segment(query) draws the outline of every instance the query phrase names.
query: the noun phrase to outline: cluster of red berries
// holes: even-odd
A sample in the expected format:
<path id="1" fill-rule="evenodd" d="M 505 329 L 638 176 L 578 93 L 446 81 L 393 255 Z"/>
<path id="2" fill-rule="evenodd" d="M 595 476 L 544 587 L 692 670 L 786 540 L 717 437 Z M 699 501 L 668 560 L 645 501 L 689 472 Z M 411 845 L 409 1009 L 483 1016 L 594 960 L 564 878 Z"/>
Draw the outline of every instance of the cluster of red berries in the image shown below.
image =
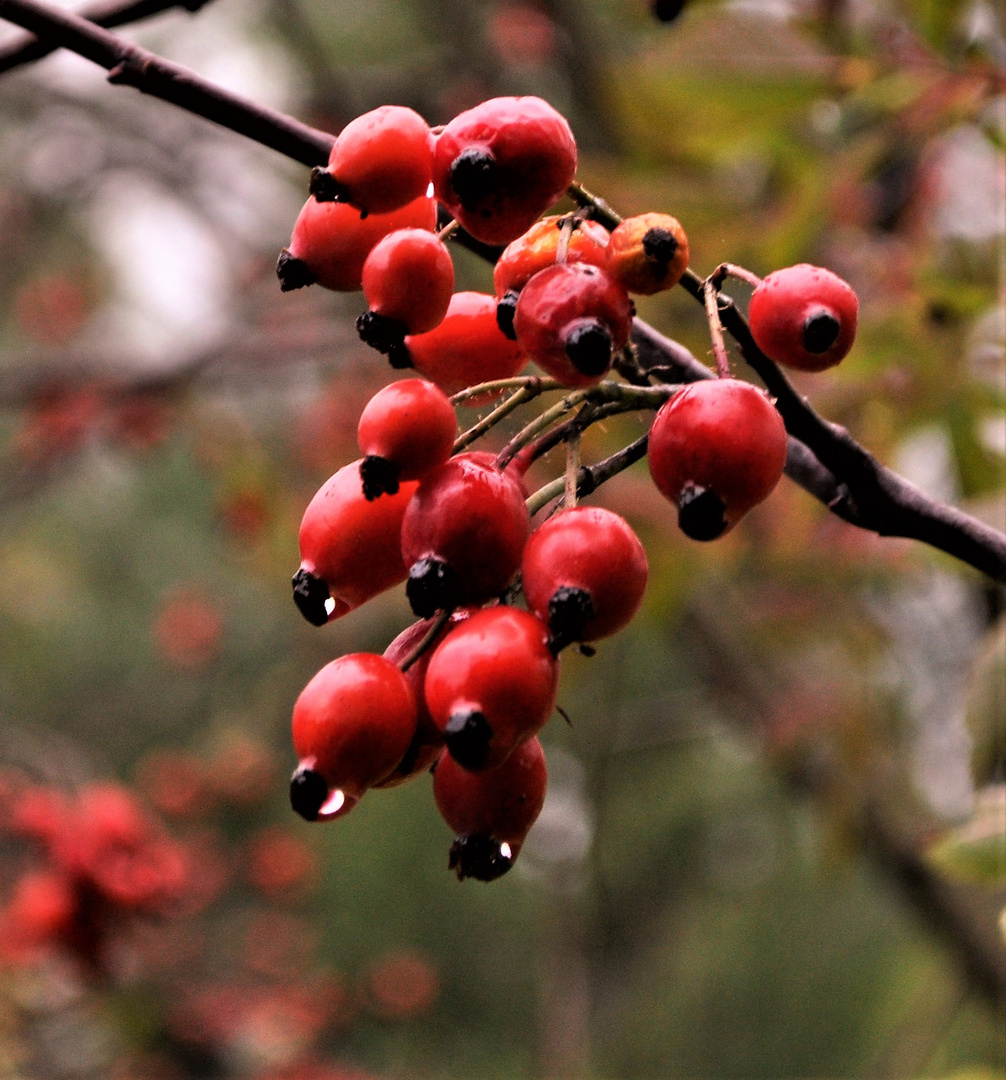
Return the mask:
<path id="1" fill-rule="evenodd" d="M 50 948 L 66 949 L 88 966 L 99 968 L 106 937 L 126 918 L 140 914 L 161 913 L 179 901 L 189 882 L 189 867 L 185 849 L 170 838 L 128 790 L 116 784 L 95 784 L 84 788 L 73 798 L 50 786 L 25 783 L 12 775 L 0 778 L 2 802 L 7 803 L 4 832 L 11 837 L 32 842 L 39 856 L 18 878 L 0 912 L 0 959 L 23 963 Z"/>
<path id="2" fill-rule="evenodd" d="M 332 661 L 307 685 L 294 708 L 293 737 L 299 763 L 291 784 L 292 806 L 309 821 L 343 816 L 369 788 L 390 786 L 433 766 L 436 805 L 457 834 L 449 862 L 460 876 L 493 879 L 510 867 L 544 800 L 546 770 L 536 735 L 554 709 L 561 649 L 614 634 L 631 619 L 642 600 L 648 569 L 642 546 L 626 521 L 608 510 L 576 506 L 577 461 L 567 467 L 566 507 L 532 531 L 523 474 L 534 453 L 527 439 L 511 453 L 455 452 L 456 420 L 448 393 L 476 386 L 471 402 L 491 401 L 530 359 L 570 393 L 568 407 L 590 393 L 616 399 L 620 383 L 602 381 L 629 346 L 634 294 L 650 295 L 677 284 L 689 267 L 688 238 L 675 218 L 654 212 L 626 219 L 610 232 L 583 211 L 541 218 L 571 187 L 578 157 L 566 119 L 539 98 L 487 100 L 434 132 L 412 110 L 387 105 L 351 122 L 336 140 L 327 169 L 314 170 L 309 197 L 277 266 L 284 290 L 316 281 L 332 289 L 362 289 L 369 308 L 356 323 L 363 341 L 425 377 L 395 382 L 374 396 L 359 419 L 360 458 L 331 477 L 308 505 L 300 531 L 301 565 L 292 585 L 303 616 L 319 627 L 403 580 L 417 621 L 383 654 L 355 654 Z M 724 352 L 719 377 L 665 392 L 648 437 L 648 461 L 656 487 L 677 507 L 680 528 L 693 539 L 711 540 L 727 532 L 774 488 L 786 463 L 787 437 L 783 421 L 763 390 L 730 377 Z M 752 335 L 767 356 L 801 370 L 820 370 L 838 362 L 851 348 L 857 313 L 855 293 L 831 272 L 802 264 L 760 279 L 726 264 L 705 283 L 708 291 L 732 273 L 757 285 L 750 306 Z M 453 266 L 445 241 L 459 225 L 484 245 L 505 245 L 494 266 L 494 295 L 453 291 Z M 436 234 L 437 205 L 454 220 Z M 518 580 L 528 609 L 515 607 Z"/>
<path id="3" fill-rule="evenodd" d="M 293 712 L 293 740 L 299 763 L 291 783 L 292 806 L 309 821 L 347 814 L 369 788 L 393 786 L 434 766 L 434 795 L 441 813 L 457 834 L 450 861 L 460 876 L 492 880 L 510 867 L 543 804 L 546 776 L 543 752 L 535 736 L 555 709 L 561 648 L 605 637 L 627 624 L 642 602 L 648 567 L 641 543 L 623 518 L 605 509 L 580 506 L 555 514 L 533 531 L 519 471 L 500 468 L 490 453 L 451 454 L 456 421 L 448 399 L 432 383 L 412 378 L 392 384 L 376 394 L 360 416 L 359 439 L 365 457 L 341 469 L 320 490 L 305 511 L 300 537 L 302 564 L 294 578 L 294 597 L 307 619 L 320 626 L 406 578 L 409 602 L 419 619 L 390 644 L 385 653 L 344 655 L 324 667 L 301 693 Z M 520 571 L 527 610 L 498 601 Z"/>

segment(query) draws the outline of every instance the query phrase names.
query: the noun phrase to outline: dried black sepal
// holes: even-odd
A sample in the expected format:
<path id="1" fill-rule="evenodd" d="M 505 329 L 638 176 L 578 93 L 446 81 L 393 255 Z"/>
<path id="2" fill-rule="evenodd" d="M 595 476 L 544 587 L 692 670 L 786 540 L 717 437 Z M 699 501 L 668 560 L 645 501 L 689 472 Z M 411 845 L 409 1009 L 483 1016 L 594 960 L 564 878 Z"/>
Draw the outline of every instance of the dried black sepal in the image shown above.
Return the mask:
<path id="1" fill-rule="evenodd" d="M 349 192 L 345 185 L 338 181 L 328 169 L 321 167 L 314 167 L 310 175 L 309 192 L 317 202 L 349 202 Z"/>
<path id="2" fill-rule="evenodd" d="M 503 854 L 500 843 L 486 833 L 477 833 L 455 839 L 449 853 L 449 869 L 455 871 L 459 881 L 469 878 L 487 882 L 497 879 L 508 871 L 514 865 L 514 858 Z"/>
<path id="3" fill-rule="evenodd" d="M 713 490 L 689 482 L 685 487 L 678 499 L 678 521 L 680 529 L 690 538 L 700 541 L 711 541 L 723 534 L 727 527 L 724 503 Z"/>
<path id="4" fill-rule="evenodd" d="M 469 147 L 460 153 L 450 166 L 450 175 L 451 185 L 465 211 L 475 212 L 486 198 L 491 195 L 497 183 L 498 167 L 493 157 L 487 150 L 477 147 Z"/>
<path id="5" fill-rule="evenodd" d="M 399 490 L 400 466 L 394 462 L 376 455 L 366 455 L 360 465 L 360 473 L 362 484 L 362 493 L 367 501 L 372 501 L 384 494 L 396 494 Z"/>
<path id="6" fill-rule="evenodd" d="M 325 581 L 301 567 L 293 577 L 292 581 L 294 601 L 304 618 L 314 626 L 323 626 L 329 621 L 328 603 L 332 597 Z"/>
<path id="7" fill-rule="evenodd" d="M 652 227 L 643 235 L 642 244 L 644 255 L 655 264 L 661 273 L 665 272 L 667 267 L 676 256 L 679 246 L 678 240 L 670 230 L 660 227 Z"/>
<path id="8" fill-rule="evenodd" d="M 452 714 L 445 729 L 445 741 L 451 757 L 462 767 L 471 771 L 477 771 L 485 766 L 488 757 L 493 731 L 483 713 L 477 710 L 464 710 Z"/>
<path id="9" fill-rule="evenodd" d="M 804 347 L 809 353 L 818 354 L 826 352 L 836 341 L 840 331 L 840 322 L 832 313 L 822 309 L 811 314 L 805 321 L 803 326 L 802 339 Z"/>
<path id="10" fill-rule="evenodd" d="M 439 559 L 428 557 L 416 562 L 410 569 L 406 590 L 406 594 L 413 612 L 420 618 L 429 618 L 438 611 L 459 606 L 460 600 L 460 585 L 456 573 L 450 565 Z"/>
<path id="11" fill-rule="evenodd" d="M 549 648 L 555 656 L 568 645 L 581 639 L 588 623 L 596 615 L 591 595 L 587 590 L 570 586 L 562 586 L 556 590 L 548 604 L 548 624 L 550 632 Z"/>
<path id="12" fill-rule="evenodd" d="M 499 328 L 506 338 L 512 341 L 516 341 L 517 337 L 514 327 L 514 318 L 519 294 L 517 290 L 509 289 L 497 303 L 496 310 L 496 321 Z"/>
<path id="13" fill-rule="evenodd" d="M 319 813 L 329 794 L 328 785 L 320 773 L 312 769 L 301 766 L 294 771 L 290 783 L 290 802 L 294 811 L 307 821 L 316 821 Z"/>
<path id="14" fill-rule="evenodd" d="M 291 291 L 314 284 L 318 279 L 316 274 L 308 267 L 306 263 L 292 255 L 285 247 L 279 255 L 276 266 L 276 273 L 281 285 L 281 291 L 286 292 Z"/>
<path id="15" fill-rule="evenodd" d="M 356 321 L 356 328 L 359 336 L 364 343 L 384 354 L 390 354 L 393 349 L 403 347 L 408 328 L 401 321 L 372 311 L 367 311 L 359 316 Z"/>
<path id="16" fill-rule="evenodd" d="M 597 321 L 591 320 L 578 325 L 571 331 L 566 340 L 565 351 L 570 361 L 576 369 L 584 375 L 591 377 L 602 375 L 611 365 L 613 344 L 611 335 L 608 329 Z"/>

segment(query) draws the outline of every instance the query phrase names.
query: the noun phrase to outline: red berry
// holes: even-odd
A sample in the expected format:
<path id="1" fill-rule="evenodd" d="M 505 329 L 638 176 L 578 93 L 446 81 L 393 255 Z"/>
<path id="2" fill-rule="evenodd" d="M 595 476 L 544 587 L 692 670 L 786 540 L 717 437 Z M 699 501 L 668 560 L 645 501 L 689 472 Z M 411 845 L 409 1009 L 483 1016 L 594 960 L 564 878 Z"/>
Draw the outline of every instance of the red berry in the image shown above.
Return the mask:
<path id="1" fill-rule="evenodd" d="M 401 532 L 401 554 L 409 569 L 407 594 L 415 614 L 426 617 L 440 609 L 481 603 L 494 597 L 508 585 L 520 564 L 521 554 L 529 532 L 529 517 L 521 488 L 511 475 L 500 471 L 486 454 L 459 454 L 425 476 L 406 509 Z"/>
<path id="2" fill-rule="evenodd" d="M 370 310 L 357 321 L 357 330 L 364 342 L 385 353 L 402 344 L 406 334 L 427 332 L 438 326 L 447 313 L 454 285 L 454 269 L 448 249 L 436 235 L 421 229 L 400 229 L 386 236 L 375 245 L 363 265 L 362 288 Z"/>
<path id="3" fill-rule="evenodd" d="M 405 755 L 390 775 L 375 787 L 393 787 L 429 768 L 439 755 L 444 743 L 443 734 L 433 721 L 425 702 L 424 685 L 427 668 L 435 648 L 453 628 L 469 617 L 470 611 L 463 609 L 453 613 L 449 621 L 441 629 L 427 650 L 403 673 L 413 692 L 417 706 L 417 726 L 416 733 Z M 382 655 L 397 665 L 401 664 L 415 649 L 434 625 L 434 619 L 425 619 L 411 625 L 395 638 Z"/>
<path id="4" fill-rule="evenodd" d="M 622 221 L 612 233 L 606 254 L 605 269 L 630 292 L 642 295 L 649 295 L 671 288 L 680 280 L 689 263 L 689 247 L 686 234 L 677 219 L 669 215 L 657 213 L 646 213 Z"/>
<path id="5" fill-rule="evenodd" d="M 424 119 L 411 109 L 401 106 L 385 105 L 355 118 L 339 134 L 331 151 L 327 170 L 317 170 L 312 176 L 311 190 L 319 199 L 343 201 L 351 204 L 366 214 L 390 212 L 426 194 L 432 179 L 434 139 Z"/>
<path id="6" fill-rule="evenodd" d="M 293 711 L 292 726 L 293 744 L 299 763 L 291 781 L 290 795 L 293 808 L 307 820 L 330 819 L 343 815 L 353 808 L 367 789 L 385 779 L 402 760 L 416 732 L 417 710 L 413 692 L 403 674 L 391 660 L 375 654 L 358 653 L 342 656 L 323 667 L 300 693 Z"/>
<path id="7" fill-rule="evenodd" d="M 526 232 L 508 245 L 496 263 L 494 270 L 494 288 L 498 299 L 511 290 L 519 292 L 530 279 L 541 270 L 556 263 L 556 256 L 565 216 L 552 215 L 534 223 Z M 600 266 L 604 264 L 609 235 L 601 224 L 585 219 L 575 220 L 569 239 L 566 258 L 567 262 L 587 262 Z"/>
<path id="8" fill-rule="evenodd" d="M 188 866 L 181 849 L 163 833 L 131 792 L 115 784 L 95 784 L 82 789 L 75 809 L 73 829 L 63 837 L 55 858 L 61 867 L 117 907 L 150 911 L 161 910 L 180 897 L 188 881 Z"/>
<path id="9" fill-rule="evenodd" d="M 547 626 L 532 613 L 507 606 L 495 606 L 478 611 L 447 636 L 430 659 L 425 682 L 426 702 L 434 722 L 444 734 L 452 758 L 471 771 L 497 768 L 518 744 L 539 731 L 554 709 L 560 663 L 551 650 Z"/>
<path id="10" fill-rule="evenodd" d="M 610 368 L 614 356 L 628 341 L 633 315 L 632 304 L 624 287 L 599 267 L 586 263 L 556 264 L 539 272 L 524 287 L 517 302 L 514 323 L 517 339 L 529 355 L 549 374 L 568 386 L 586 386 L 600 381 Z"/>
<path id="11" fill-rule="evenodd" d="M 658 489 L 679 508 L 679 525 L 690 538 L 709 541 L 730 530 L 745 513 L 769 495 L 781 476 L 786 459 L 787 437 L 783 421 L 763 390 L 731 377 L 692 383 L 677 393 L 659 409 L 649 433 L 648 458 L 651 475 Z"/>
<path id="12" fill-rule="evenodd" d="M 604 508 L 580 506 L 552 516 L 531 533 L 522 560 L 522 585 L 529 609 L 548 624 L 553 636 L 553 650 L 574 641 L 590 641 L 611 635 L 627 625 L 639 608 L 647 584 L 648 568 L 645 552 L 636 534 L 622 517 Z"/>
<path id="13" fill-rule="evenodd" d="M 283 250 L 276 265 L 283 292 L 316 283 L 334 291 L 355 291 L 360 289 L 364 262 L 376 243 L 391 232 L 405 227 L 432 231 L 436 224 L 436 205 L 433 199 L 423 195 L 397 210 L 384 214 L 371 214 L 364 218 L 356 208 L 343 203 L 320 203 L 312 197 L 307 200 L 295 224 L 289 248 Z"/>
<path id="14" fill-rule="evenodd" d="M 499 768 L 488 772 L 472 773 L 456 763 L 448 753 L 442 754 L 437 763 L 433 779 L 434 798 L 441 815 L 457 836 L 450 850 L 449 868 L 455 870 L 460 881 L 468 877 L 484 881 L 494 880 L 511 868 L 531 827 L 539 815 L 544 804 L 547 781 L 545 757 L 539 739 L 532 737 L 519 745 Z"/>
<path id="15" fill-rule="evenodd" d="M 361 465 L 364 497 L 372 499 L 383 493 L 393 494 L 398 491 L 400 480 L 417 480 L 450 457 L 457 428 L 454 410 L 447 396 L 434 384 L 422 379 L 406 379 L 388 385 L 371 398 L 361 415 L 358 426 L 358 444 L 365 457 Z"/>
<path id="16" fill-rule="evenodd" d="M 805 264 L 800 264 L 770 273 L 755 289 L 749 307 L 750 329 L 756 344 L 766 355 L 778 363 L 802 371 L 819 372 L 837 364 L 849 353 L 854 341 L 858 319 L 858 300 L 854 291 L 845 281 L 827 269 Z"/>
<path id="17" fill-rule="evenodd" d="M 545 101 L 536 97 L 499 97 L 484 102 L 452 119 L 437 138 L 434 163 L 435 196 L 475 238 L 491 244 L 506 244 L 520 236 L 546 210 L 563 195 L 575 175 L 577 157 L 575 141 L 566 119 Z"/>
<path id="18" fill-rule="evenodd" d="M 78 900 L 71 882 L 65 875 L 50 869 L 28 871 L 16 881 L 6 904 L 0 911 L 0 960 L 31 961 L 38 951 L 54 945 L 70 936 L 78 911 Z"/>
<path id="19" fill-rule="evenodd" d="M 401 527 L 406 508 L 417 486 L 416 482 L 402 482 L 397 493 L 371 501 L 364 496 L 359 460 L 336 472 L 317 492 L 304 513 L 299 535 L 301 567 L 293 579 L 294 599 L 306 620 L 318 626 L 346 614 L 374 596 L 406 579 L 407 571 L 401 552 Z"/>
<path id="20" fill-rule="evenodd" d="M 405 345 L 410 361 L 418 372 L 438 385 L 445 393 L 452 394 L 478 383 L 513 377 L 524 367 L 527 359 L 521 346 L 503 335 L 496 323 L 496 300 L 488 294 L 466 291 L 455 293 L 451 298 L 447 314 L 439 326 L 427 333 L 407 336 Z"/>
<path id="21" fill-rule="evenodd" d="M 555 263 L 563 224 L 568 218 L 560 216 L 549 216 L 535 223 L 522 235 L 508 245 L 497 262 L 494 271 L 494 286 L 497 298 L 497 322 L 504 334 L 511 339 L 517 338 L 512 323 L 517 301 L 521 289 L 537 272 Z M 609 234 L 600 224 L 584 219 L 577 219 L 570 234 L 565 262 L 587 262 L 603 267 Z"/>

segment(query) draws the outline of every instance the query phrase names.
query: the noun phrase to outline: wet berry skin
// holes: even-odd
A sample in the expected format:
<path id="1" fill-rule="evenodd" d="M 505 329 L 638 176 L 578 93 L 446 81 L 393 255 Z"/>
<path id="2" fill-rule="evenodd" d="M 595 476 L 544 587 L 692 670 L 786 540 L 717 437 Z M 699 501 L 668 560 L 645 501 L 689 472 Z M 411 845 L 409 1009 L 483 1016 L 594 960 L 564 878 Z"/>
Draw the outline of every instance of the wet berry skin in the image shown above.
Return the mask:
<path id="1" fill-rule="evenodd" d="M 549 648 L 549 631 L 543 622 L 528 611 L 502 605 L 478 611 L 448 635 L 432 656 L 426 674 L 425 697 L 433 722 L 444 733 L 450 755 L 470 772 L 499 767 L 517 745 L 534 734 L 546 723 L 555 705 L 560 663 Z"/>
<path id="2" fill-rule="evenodd" d="M 680 528 L 693 539 L 710 541 L 730 530 L 746 512 L 769 496 L 782 474 L 787 452 L 787 437 L 783 421 L 764 391 L 732 377 L 695 382 L 680 390 L 659 409 L 649 433 L 648 459 L 651 476 L 661 493 L 678 507 Z"/>
<path id="3" fill-rule="evenodd" d="M 438 385 L 448 395 L 480 383 L 513 377 L 526 365 L 527 358 L 520 345 L 504 336 L 496 323 L 496 299 L 488 294 L 462 290 L 451 297 L 446 316 L 436 328 L 427 333 L 407 336 L 405 346 L 410 360 L 417 372 Z M 470 398 L 468 405 L 481 403 Z"/>
<path id="4" fill-rule="evenodd" d="M 367 214 L 387 213 L 425 195 L 432 178 L 434 139 L 427 124 L 417 112 L 403 106 L 383 105 L 349 122 L 338 135 L 330 153 L 328 169 L 333 194 Z"/>
<path id="5" fill-rule="evenodd" d="M 388 777 L 374 787 L 391 787 L 413 778 L 430 767 L 440 754 L 444 744 L 444 735 L 433 721 L 425 702 L 424 685 L 427 667 L 435 649 L 454 628 L 470 616 L 469 609 L 461 609 L 452 614 L 446 625 L 442 627 L 427 650 L 403 673 L 413 692 L 417 707 L 417 723 L 416 732 L 405 755 Z M 434 625 L 434 619 L 424 619 L 412 624 L 399 634 L 385 650 L 383 655 L 397 665 L 401 664 L 417 647 Z"/>
<path id="6" fill-rule="evenodd" d="M 522 586 L 530 610 L 548 624 L 553 636 L 553 650 L 575 641 L 593 641 L 613 634 L 628 624 L 641 604 L 649 575 L 646 554 L 635 532 L 622 517 L 602 507 L 579 506 L 553 515 L 532 532 L 522 558 Z"/>
<path id="7" fill-rule="evenodd" d="M 557 264 L 540 271 L 524 286 L 517 301 L 514 322 L 517 339 L 532 359 L 548 373 L 567 386 L 582 387 L 599 382 L 610 368 L 615 355 L 628 341 L 633 315 L 632 303 L 625 288 L 599 267 L 586 263 Z"/>
<path id="8" fill-rule="evenodd" d="M 799 264 L 770 273 L 753 292 L 749 309 L 749 319 L 752 336 L 763 353 L 780 364 L 800 371 L 819 372 L 837 364 L 849 353 L 855 338 L 858 320 L 858 300 L 854 291 L 845 281 L 827 269 L 805 264 Z"/>
<path id="9" fill-rule="evenodd" d="M 299 764 L 290 789 L 295 809 L 309 820 L 333 818 L 346 814 L 368 789 L 386 778 L 402 760 L 416 732 L 417 710 L 413 692 L 401 670 L 391 660 L 375 654 L 358 653 L 342 656 L 323 667 L 303 689 L 294 707 L 292 722 L 293 745 Z M 302 797 L 312 781 L 317 785 L 318 796 L 308 801 Z M 321 800 L 323 784 L 328 794 Z"/>
<path id="10" fill-rule="evenodd" d="M 424 477 L 405 511 L 401 532 L 401 554 L 409 570 L 407 594 L 417 615 L 426 616 L 441 608 L 483 603 L 499 594 L 509 583 L 520 564 L 521 554 L 531 526 L 521 487 L 509 473 L 501 472 L 485 453 L 466 453 L 454 457 Z"/>
<path id="11" fill-rule="evenodd" d="M 456 871 L 459 881 L 469 877 L 484 881 L 494 880 L 511 868 L 530 829 L 538 817 L 544 804 L 547 782 L 546 762 L 539 739 L 532 737 L 519 745 L 499 768 L 488 772 L 472 773 L 456 763 L 446 752 L 437 761 L 433 779 L 434 798 L 440 814 L 457 836 L 450 853 L 449 868 Z"/>
<path id="12" fill-rule="evenodd" d="M 294 596 L 303 615 L 317 626 L 346 614 L 374 596 L 404 580 L 408 573 L 401 555 L 401 525 L 407 506 L 418 485 L 414 482 L 401 482 L 398 492 L 372 501 L 364 497 L 359 460 L 336 472 L 317 492 L 304 512 L 299 535 L 301 567 L 294 579 Z"/>
<path id="13" fill-rule="evenodd" d="M 437 326 L 447 313 L 454 284 L 454 267 L 449 253 L 443 242 L 434 234 L 422 229 L 411 228 L 397 230 L 378 241 L 367 257 L 362 270 L 362 288 L 370 310 L 385 319 L 402 324 L 404 334 L 427 332 Z"/>
<path id="14" fill-rule="evenodd" d="M 361 466 L 365 497 L 372 498 L 385 492 L 395 493 L 401 480 L 417 480 L 450 457 L 457 428 L 455 413 L 446 395 L 434 383 L 421 379 L 404 379 L 389 384 L 372 397 L 362 412 L 358 425 L 358 444 L 365 457 Z M 368 486 L 368 472 L 373 478 Z"/>
<path id="15" fill-rule="evenodd" d="M 437 137 L 433 178 L 436 197 L 470 234 L 488 244 L 507 244 L 527 230 L 537 218 L 562 196 L 575 175 L 577 159 L 576 145 L 569 124 L 561 114 L 540 98 L 531 96 L 492 98 L 456 116 Z"/>
<path id="16" fill-rule="evenodd" d="M 335 291 L 355 291 L 361 288 L 363 266 L 373 247 L 386 235 L 400 228 L 415 228 L 431 231 L 436 227 L 436 201 L 423 195 L 398 209 L 385 214 L 371 214 L 364 218 L 356 208 L 347 204 L 334 202 L 319 203 L 313 197 L 308 199 L 297 218 L 289 247 L 281 255 L 276 269 L 284 292 L 314 283 Z"/>

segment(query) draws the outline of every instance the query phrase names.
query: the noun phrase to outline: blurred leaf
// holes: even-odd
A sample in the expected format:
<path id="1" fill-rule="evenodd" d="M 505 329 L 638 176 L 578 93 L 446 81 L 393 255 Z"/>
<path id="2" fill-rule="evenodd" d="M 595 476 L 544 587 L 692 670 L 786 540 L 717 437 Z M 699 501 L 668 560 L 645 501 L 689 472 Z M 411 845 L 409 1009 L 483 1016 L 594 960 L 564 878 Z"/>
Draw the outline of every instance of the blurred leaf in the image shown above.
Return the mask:
<path id="1" fill-rule="evenodd" d="M 926 857 L 940 871 L 949 877 L 994 887 L 1006 883 L 1006 785 L 998 785 L 981 792 L 974 815 L 965 825 L 944 834 L 927 848 Z"/>
<path id="2" fill-rule="evenodd" d="M 988 782 L 1006 762 L 1006 617 L 1002 617 L 988 633 L 973 667 L 966 703 L 966 722 L 972 741 L 972 765 L 975 779 L 978 784 Z"/>

